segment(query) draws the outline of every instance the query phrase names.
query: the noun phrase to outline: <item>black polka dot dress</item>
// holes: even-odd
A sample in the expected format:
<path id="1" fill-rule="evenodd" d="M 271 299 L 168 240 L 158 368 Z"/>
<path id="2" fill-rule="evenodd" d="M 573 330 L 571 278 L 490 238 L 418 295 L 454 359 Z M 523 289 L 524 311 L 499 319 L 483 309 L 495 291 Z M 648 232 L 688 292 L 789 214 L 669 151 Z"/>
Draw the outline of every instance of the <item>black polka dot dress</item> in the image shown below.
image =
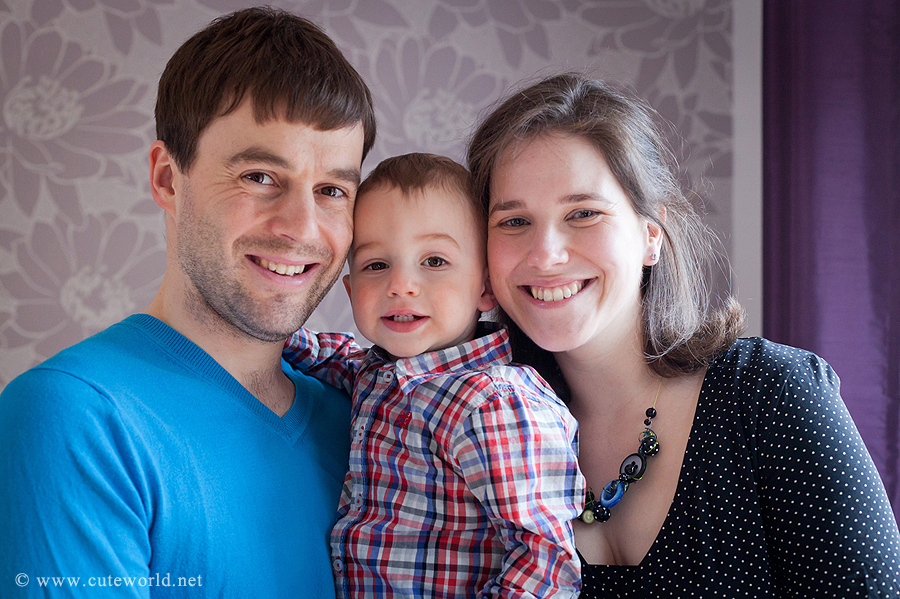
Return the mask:
<path id="1" fill-rule="evenodd" d="M 654 598 L 769 598 L 778 597 L 805 598 L 900 597 L 900 534 L 880 478 L 839 394 L 839 380 L 829 365 L 814 354 L 757 338 L 741 340 L 709 367 L 703 384 L 674 501 L 656 541 L 639 566 L 583 565 L 583 598 L 603 597 Z"/>

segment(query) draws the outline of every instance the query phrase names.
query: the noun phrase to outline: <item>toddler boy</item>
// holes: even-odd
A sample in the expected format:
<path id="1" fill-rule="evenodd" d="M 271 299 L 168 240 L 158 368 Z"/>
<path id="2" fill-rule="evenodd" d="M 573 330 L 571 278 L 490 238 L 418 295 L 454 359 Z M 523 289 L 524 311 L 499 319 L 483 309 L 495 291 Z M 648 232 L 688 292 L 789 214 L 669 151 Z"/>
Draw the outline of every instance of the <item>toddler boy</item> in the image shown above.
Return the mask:
<path id="1" fill-rule="evenodd" d="M 382 161 L 359 187 L 354 214 L 354 236 L 345 284 L 359 331 L 377 345 L 364 351 L 348 335 L 300 330 L 286 344 L 284 358 L 310 374 L 353 393 L 351 461 L 331 538 L 333 566 L 338 597 L 577 596 L 581 573 L 570 523 L 582 510 L 585 494 L 583 478 L 577 466 L 577 423 L 545 382 L 530 368 L 511 364 L 507 332 L 496 325 L 479 321 L 480 313 L 496 307 L 487 277 L 485 250 L 486 220 L 472 193 L 469 172 L 451 159 L 427 154 L 409 154 Z"/>

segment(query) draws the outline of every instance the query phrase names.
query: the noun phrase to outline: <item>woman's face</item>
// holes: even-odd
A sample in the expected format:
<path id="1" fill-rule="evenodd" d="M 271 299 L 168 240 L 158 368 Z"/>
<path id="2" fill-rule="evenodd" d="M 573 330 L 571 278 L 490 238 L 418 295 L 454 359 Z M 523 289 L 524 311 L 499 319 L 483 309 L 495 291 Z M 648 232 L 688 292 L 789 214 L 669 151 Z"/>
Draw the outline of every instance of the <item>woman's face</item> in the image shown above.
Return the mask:
<path id="1" fill-rule="evenodd" d="M 488 257 L 491 284 L 499 304 L 538 346 L 553 352 L 569 352 L 598 342 L 615 348 L 640 338 L 640 285 L 643 265 L 655 262 L 650 256 L 660 250 L 660 228 L 637 215 L 601 153 L 581 136 L 550 134 L 531 139 L 503 153 L 492 175 L 489 212 Z"/>

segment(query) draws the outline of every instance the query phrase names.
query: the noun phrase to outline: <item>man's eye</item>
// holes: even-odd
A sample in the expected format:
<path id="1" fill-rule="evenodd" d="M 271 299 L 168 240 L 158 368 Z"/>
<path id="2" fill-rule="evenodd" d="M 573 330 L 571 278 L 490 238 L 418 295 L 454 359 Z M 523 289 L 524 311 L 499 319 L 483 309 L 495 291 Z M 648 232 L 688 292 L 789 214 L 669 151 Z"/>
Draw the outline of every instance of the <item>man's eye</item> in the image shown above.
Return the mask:
<path id="1" fill-rule="evenodd" d="M 380 271 L 388 268 L 387 264 L 383 262 L 374 262 L 365 266 L 364 270 Z"/>
<path id="2" fill-rule="evenodd" d="M 255 173 L 250 173 L 244 176 L 245 179 L 261 185 L 274 185 L 274 179 L 269 175 L 265 173 L 259 172 L 253 172 Z"/>
<path id="3" fill-rule="evenodd" d="M 327 196 L 337 198 L 342 197 L 348 195 L 341 188 L 337 187 L 325 187 L 320 189 L 320 193 Z"/>
<path id="4" fill-rule="evenodd" d="M 424 262 L 425 265 L 432 268 L 437 268 L 443 266 L 447 263 L 445 259 L 438 257 L 428 257 Z"/>

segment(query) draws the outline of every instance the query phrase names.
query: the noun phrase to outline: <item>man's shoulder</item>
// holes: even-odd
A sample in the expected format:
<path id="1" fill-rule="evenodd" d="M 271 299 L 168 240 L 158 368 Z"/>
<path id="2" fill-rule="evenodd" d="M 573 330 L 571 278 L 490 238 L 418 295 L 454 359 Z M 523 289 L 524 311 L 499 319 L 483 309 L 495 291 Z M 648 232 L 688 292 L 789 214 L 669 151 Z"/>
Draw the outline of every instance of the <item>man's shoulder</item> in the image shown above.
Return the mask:
<path id="1" fill-rule="evenodd" d="M 199 379 L 168 346 L 166 340 L 152 330 L 154 323 L 161 331 L 174 330 L 146 315 L 133 315 L 61 351 L 17 377 L 2 392 L 3 402 L 32 401 L 45 405 L 64 404 L 78 398 L 79 402 L 93 401 L 99 405 L 105 403 L 128 405 L 136 398 L 166 394 L 167 382 L 177 379 L 182 386 L 186 380 Z"/>

